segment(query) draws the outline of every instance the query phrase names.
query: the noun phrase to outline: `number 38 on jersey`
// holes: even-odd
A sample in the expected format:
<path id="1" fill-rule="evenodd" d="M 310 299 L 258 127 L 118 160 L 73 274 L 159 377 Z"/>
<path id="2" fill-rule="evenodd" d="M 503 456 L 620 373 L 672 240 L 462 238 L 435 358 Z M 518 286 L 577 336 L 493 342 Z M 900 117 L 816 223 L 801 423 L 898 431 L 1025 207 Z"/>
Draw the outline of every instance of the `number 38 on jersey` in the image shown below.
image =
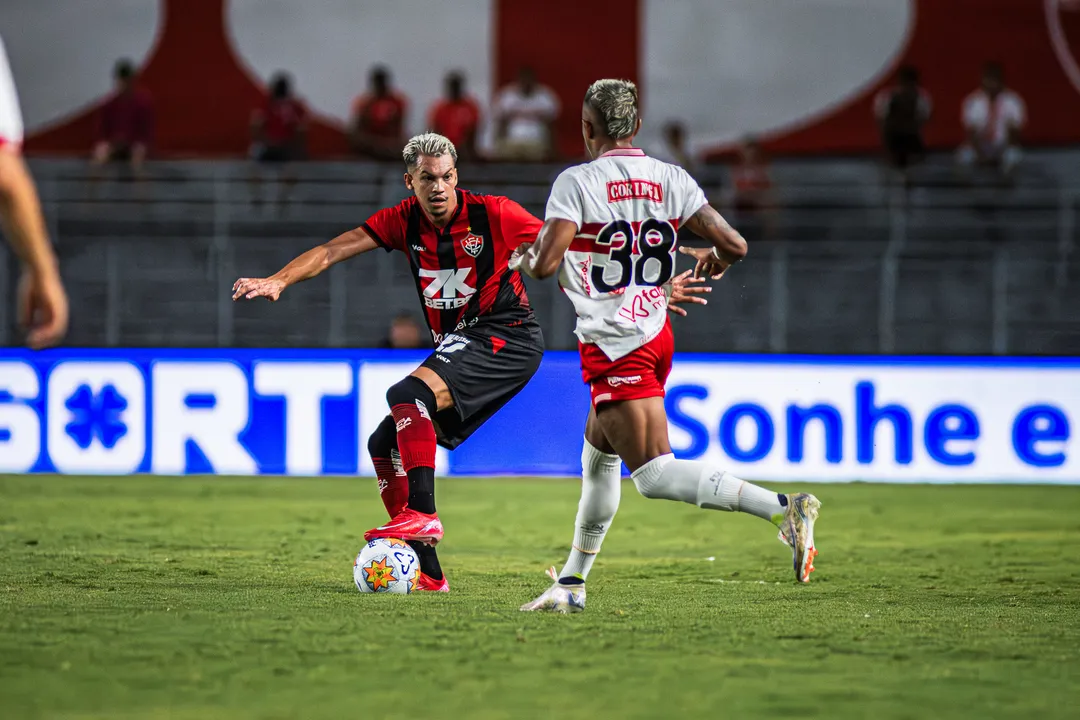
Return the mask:
<path id="1" fill-rule="evenodd" d="M 608 255 L 607 260 L 597 261 L 596 254 L 588 278 L 597 291 L 605 293 L 617 292 L 626 288 L 632 283 L 638 286 L 660 286 L 670 281 L 674 274 L 675 264 L 676 229 L 671 222 L 654 218 L 633 222 L 623 219 L 614 220 L 604 225 L 595 238 L 597 249 L 602 253 L 606 248 Z"/>

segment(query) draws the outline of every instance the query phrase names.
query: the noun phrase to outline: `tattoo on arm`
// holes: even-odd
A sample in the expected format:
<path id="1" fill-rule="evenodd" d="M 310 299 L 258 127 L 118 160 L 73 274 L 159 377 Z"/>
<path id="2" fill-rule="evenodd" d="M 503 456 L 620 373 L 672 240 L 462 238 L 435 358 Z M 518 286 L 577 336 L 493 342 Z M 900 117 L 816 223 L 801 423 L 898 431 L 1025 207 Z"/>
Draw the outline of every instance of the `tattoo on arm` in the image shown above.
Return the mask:
<path id="1" fill-rule="evenodd" d="M 739 261 L 746 253 L 746 240 L 724 218 L 716 209 L 709 205 L 705 205 L 695 213 L 687 224 L 688 229 L 711 243 L 719 257 L 729 264 Z"/>
<path id="2" fill-rule="evenodd" d="M 723 232 L 735 232 L 733 227 L 723 218 L 723 216 L 710 205 L 705 205 L 691 218 L 700 224 L 702 230 L 707 233 L 712 229 L 716 228 Z"/>

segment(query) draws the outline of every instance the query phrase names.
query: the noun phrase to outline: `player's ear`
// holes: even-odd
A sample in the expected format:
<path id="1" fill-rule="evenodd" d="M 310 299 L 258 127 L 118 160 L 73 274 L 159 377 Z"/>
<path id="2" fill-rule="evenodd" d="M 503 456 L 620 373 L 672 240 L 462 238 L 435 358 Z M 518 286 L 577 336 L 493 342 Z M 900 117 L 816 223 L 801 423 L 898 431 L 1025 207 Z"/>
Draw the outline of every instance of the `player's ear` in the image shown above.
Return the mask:
<path id="1" fill-rule="evenodd" d="M 407 171 L 404 175 L 404 183 L 407 189 L 411 191 L 413 190 L 413 182 L 411 174 Z"/>
<path id="2" fill-rule="evenodd" d="M 636 121 L 635 127 L 633 135 L 636 136 L 640 131 L 642 124 L 642 120 L 639 116 Z"/>

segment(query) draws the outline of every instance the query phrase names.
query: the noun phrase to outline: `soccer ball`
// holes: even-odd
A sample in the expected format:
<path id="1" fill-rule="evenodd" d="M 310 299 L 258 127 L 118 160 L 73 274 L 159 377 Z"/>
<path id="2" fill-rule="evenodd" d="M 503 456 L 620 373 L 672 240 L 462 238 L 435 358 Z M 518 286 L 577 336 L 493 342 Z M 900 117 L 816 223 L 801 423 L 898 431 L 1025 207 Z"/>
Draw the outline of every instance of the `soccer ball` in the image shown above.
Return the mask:
<path id="1" fill-rule="evenodd" d="M 404 541 L 394 538 L 377 538 L 368 543 L 355 558 L 353 571 L 355 584 L 361 593 L 383 593 L 406 594 L 415 590 L 419 577 L 419 560 L 414 550 Z"/>

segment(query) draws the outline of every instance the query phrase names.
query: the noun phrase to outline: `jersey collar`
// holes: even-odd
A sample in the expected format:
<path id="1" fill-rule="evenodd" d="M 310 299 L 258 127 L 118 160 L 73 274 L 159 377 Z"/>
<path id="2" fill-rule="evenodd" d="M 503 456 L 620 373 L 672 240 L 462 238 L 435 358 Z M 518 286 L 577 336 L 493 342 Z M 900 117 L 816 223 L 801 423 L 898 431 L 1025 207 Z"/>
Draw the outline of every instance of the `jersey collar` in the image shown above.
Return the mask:
<path id="1" fill-rule="evenodd" d="M 634 147 L 630 148 L 616 148 L 602 154 L 599 158 L 624 156 L 629 157 L 644 157 L 645 153 L 642 149 Z"/>

